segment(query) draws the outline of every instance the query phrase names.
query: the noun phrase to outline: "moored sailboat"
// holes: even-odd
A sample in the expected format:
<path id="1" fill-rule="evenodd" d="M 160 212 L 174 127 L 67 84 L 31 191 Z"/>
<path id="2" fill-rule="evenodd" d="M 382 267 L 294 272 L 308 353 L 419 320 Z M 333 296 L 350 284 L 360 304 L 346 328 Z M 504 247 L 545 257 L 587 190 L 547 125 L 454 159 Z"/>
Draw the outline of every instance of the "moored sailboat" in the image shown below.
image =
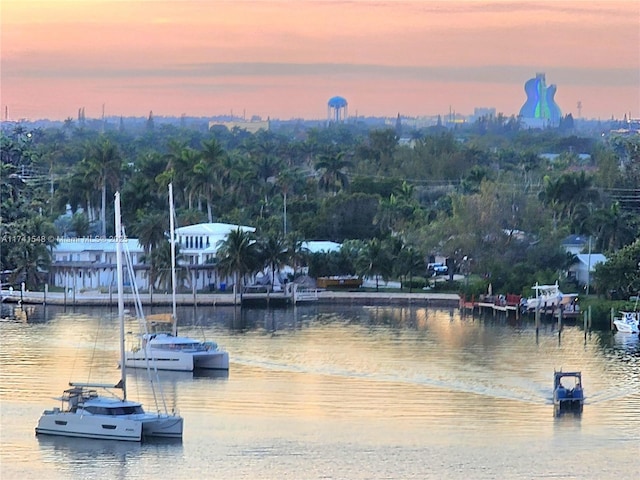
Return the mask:
<path id="1" fill-rule="evenodd" d="M 139 345 L 125 353 L 125 363 L 128 368 L 146 368 L 148 361 L 153 361 L 155 366 L 158 370 L 193 371 L 198 369 L 229 370 L 229 354 L 212 341 L 202 341 L 188 337 L 178 336 L 177 329 L 176 286 L 176 263 L 175 240 L 174 213 L 172 184 L 169 184 L 170 226 L 171 258 L 172 300 L 173 309 L 171 314 L 164 314 L 150 315 L 146 317 L 145 331 L 141 336 Z"/>

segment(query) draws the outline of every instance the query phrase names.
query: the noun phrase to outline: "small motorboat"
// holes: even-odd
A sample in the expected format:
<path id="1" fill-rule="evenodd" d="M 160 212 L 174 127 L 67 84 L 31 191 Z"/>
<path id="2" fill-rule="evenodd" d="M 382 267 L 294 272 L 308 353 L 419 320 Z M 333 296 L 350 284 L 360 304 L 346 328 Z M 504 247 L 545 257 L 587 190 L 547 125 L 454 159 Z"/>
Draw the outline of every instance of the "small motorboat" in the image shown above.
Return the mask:
<path id="1" fill-rule="evenodd" d="M 639 312 L 631 311 L 620 311 L 620 317 L 615 317 L 613 322 L 616 332 L 638 334 L 640 330 L 640 316 Z"/>
<path id="2" fill-rule="evenodd" d="M 553 399 L 555 414 L 558 415 L 568 412 L 577 413 L 582 413 L 584 402 L 584 392 L 582 387 L 581 372 L 570 372 L 554 371 L 554 384 Z"/>
<path id="3" fill-rule="evenodd" d="M 553 285 L 540 285 L 536 283 L 531 289 L 535 291 L 535 296 L 521 300 L 521 307 L 522 313 L 533 312 L 537 310 L 545 311 L 550 310 L 555 310 L 561 308 L 566 312 L 579 312 L 578 297 L 578 293 L 564 293 L 560 290 L 557 282 Z"/>

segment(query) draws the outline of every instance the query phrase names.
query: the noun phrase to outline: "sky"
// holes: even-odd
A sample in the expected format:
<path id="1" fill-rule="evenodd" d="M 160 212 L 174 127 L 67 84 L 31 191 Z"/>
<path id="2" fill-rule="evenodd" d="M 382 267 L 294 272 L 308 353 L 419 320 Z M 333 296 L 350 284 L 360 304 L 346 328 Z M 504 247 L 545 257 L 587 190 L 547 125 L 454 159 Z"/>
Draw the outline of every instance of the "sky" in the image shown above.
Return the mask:
<path id="1" fill-rule="evenodd" d="M 583 118 L 640 117 L 640 1 L 482 0 L 251 0 L 0 0 L 0 98 L 3 120 L 77 118 L 78 108 L 84 108 L 87 119 L 105 116 L 185 116 L 207 117 L 232 114 L 242 117 L 325 119 L 328 99 L 339 94 L 348 101 L 348 116 L 430 116 L 452 112 L 468 115 L 477 107 L 495 108 L 498 113 L 516 116 L 526 100 L 523 84 L 539 72 L 546 74 L 546 82 L 557 86 L 556 101 L 563 113 Z"/>

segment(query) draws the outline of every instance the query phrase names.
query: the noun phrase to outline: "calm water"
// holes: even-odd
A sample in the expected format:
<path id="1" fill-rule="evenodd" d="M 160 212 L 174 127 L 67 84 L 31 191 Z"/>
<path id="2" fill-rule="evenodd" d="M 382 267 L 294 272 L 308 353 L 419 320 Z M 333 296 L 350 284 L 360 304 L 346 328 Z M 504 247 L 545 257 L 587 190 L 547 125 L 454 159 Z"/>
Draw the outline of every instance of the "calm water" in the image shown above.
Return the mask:
<path id="1" fill-rule="evenodd" d="M 177 407 L 186 421 L 182 443 L 124 443 L 36 437 L 33 429 L 43 409 L 58 405 L 54 399 L 72 381 L 114 382 L 119 377 L 116 312 L 82 307 L 73 311 L 38 307 L 22 311 L 3 304 L 1 335 L 1 479 L 182 479 L 205 478 L 248 479 L 506 479 L 558 478 L 569 479 L 631 479 L 640 472 L 640 347 L 638 337 L 594 331 L 585 337 L 580 327 L 567 326 L 561 335 L 549 324 L 536 335 L 533 325 L 460 317 L 457 311 L 418 308 L 314 305 L 285 310 L 237 310 L 218 307 L 181 310 L 181 333 L 216 340 L 230 352 L 231 370 L 225 377 L 161 372 L 161 382 L 168 408 Z M 581 369 L 587 400 L 582 417 L 554 417 L 551 402 L 553 370 Z M 148 411 L 154 408 L 145 372 L 129 370 L 129 397 L 143 401 Z M 134 321 L 126 329 L 136 330 Z"/>

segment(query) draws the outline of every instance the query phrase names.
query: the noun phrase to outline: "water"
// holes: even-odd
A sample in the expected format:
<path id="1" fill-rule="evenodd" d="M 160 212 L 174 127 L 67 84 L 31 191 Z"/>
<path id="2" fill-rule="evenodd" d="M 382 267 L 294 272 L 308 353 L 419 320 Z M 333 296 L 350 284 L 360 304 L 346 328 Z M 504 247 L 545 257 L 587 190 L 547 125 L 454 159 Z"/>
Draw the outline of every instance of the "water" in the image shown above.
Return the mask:
<path id="1" fill-rule="evenodd" d="M 34 427 L 43 409 L 57 405 L 55 399 L 70 381 L 117 382 L 118 334 L 116 313 L 107 309 L 78 308 L 74 311 L 39 307 L 22 310 L 4 304 L 0 325 L 2 380 L 0 385 L 1 425 L 1 479 L 181 479 L 204 478 L 251 479 L 518 479 L 545 478 L 618 479 L 635 478 L 640 468 L 640 346 L 638 336 L 593 332 L 585 337 L 580 327 L 567 326 L 560 336 L 552 325 L 544 326 L 537 337 L 533 325 L 461 317 L 456 310 L 435 310 L 416 307 L 313 305 L 284 310 L 239 310 L 217 307 L 180 310 L 181 333 L 217 341 L 231 353 L 230 374 L 201 376 L 188 373 L 160 373 L 167 407 L 178 408 L 185 420 L 184 441 L 135 444 L 34 436 Z M 554 417 L 551 401 L 553 369 L 581 370 L 587 399 L 582 416 Z M 153 398 L 143 370 L 128 371 L 129 397 L 142 400 L 149 411 Z M 136 325 L 131 320 L 126 329 L 134 332 Z"/>

